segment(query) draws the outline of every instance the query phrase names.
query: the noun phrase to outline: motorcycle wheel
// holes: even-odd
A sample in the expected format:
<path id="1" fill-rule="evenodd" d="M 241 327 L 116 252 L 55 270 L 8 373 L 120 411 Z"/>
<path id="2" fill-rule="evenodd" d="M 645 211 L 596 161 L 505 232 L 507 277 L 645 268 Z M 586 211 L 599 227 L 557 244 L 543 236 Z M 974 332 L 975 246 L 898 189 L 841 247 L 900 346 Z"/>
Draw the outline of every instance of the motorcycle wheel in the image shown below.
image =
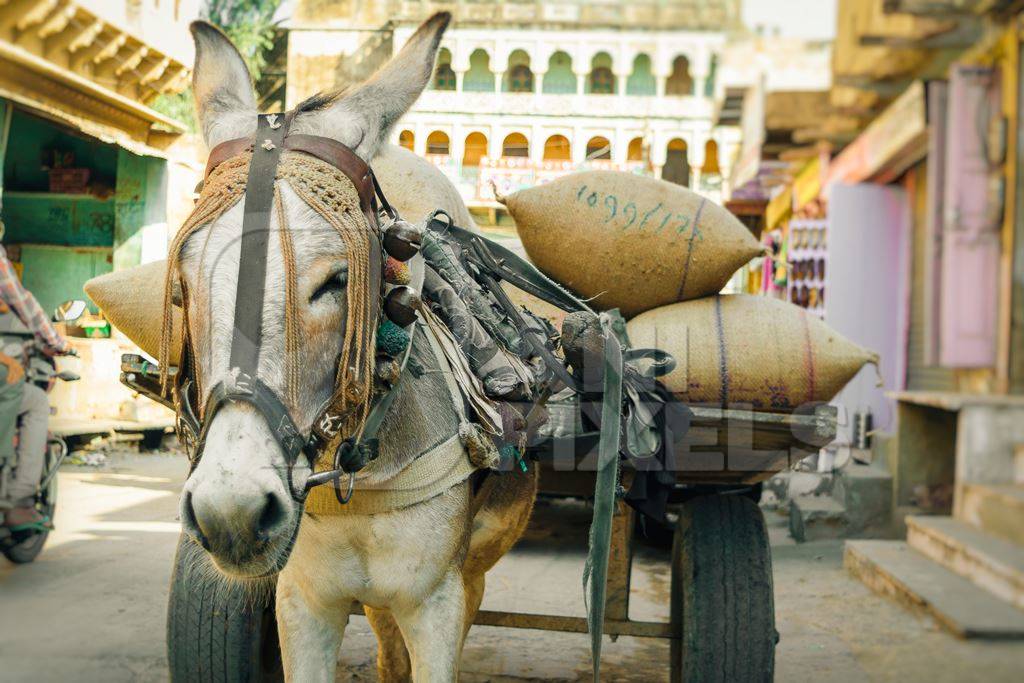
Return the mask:
<path id="1" fill-rule="evenodd" d="M 41 552 L 50 532 L 46 531 L 29 531 L 16 534 L 14 544 L 4 547 L 2 552 L 9 561 L 18 564 L 26 564 L 35 560 Z M 58 478 L 54 475 L 45 489 L 39 492 L 36 507 L 42 514 L 53 520 L 55 515 L 57 496 L 57 484 Z M 45 467 L 43 473 L 44 477 L 55 466 L 60 462 L 67 447 L 62 441 L 53 440 L 48 442 Z"/>

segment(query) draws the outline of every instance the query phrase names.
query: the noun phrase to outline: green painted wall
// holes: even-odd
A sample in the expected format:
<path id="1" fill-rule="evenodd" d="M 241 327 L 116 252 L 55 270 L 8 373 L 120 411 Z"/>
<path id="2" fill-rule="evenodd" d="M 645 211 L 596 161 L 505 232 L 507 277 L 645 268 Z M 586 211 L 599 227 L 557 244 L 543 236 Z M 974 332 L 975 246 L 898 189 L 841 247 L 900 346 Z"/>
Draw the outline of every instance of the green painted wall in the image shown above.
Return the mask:
<path id="1" fill-rule="evenodd" d="M 21 261 L 23 265 L 22 283 L 36 298 L 47 313 L 66 300 L 79 299 L 90 301 L 83 291 L 83 284 L 92 277 L 112 271 L 111 249 L 80 249 L 43 245 L 23 245 L 21 249 Z"/>
<path id="2" fill-rule="evenodd" d="M 6 227 L 5 243 L 26 243 L 71 246 L 93 246 L 110 247 L 114 244 L 115 204 L 112 199 L 103 201 L 87 195 L 69 195 L 42 193 L 4 191 L 1 215 Z"/>
<path id="3" fill-rule="evenodd" d="M 166 222 L 167 184 L 166 161 L 158 158 L 139 156 L 122 149 L 118 156 L 116 189 L 114 199 L 115 210 L 113 244 L 113 268 L 117 270 L 137 265 L 141 262 L 143 226 Z"/>

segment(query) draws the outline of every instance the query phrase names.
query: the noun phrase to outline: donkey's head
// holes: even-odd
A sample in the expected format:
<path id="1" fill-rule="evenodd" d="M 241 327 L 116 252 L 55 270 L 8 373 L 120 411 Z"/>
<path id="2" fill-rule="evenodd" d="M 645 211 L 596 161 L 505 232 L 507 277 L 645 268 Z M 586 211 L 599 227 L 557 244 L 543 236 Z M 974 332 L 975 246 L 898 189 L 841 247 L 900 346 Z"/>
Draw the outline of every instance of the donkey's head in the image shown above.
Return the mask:
<path id="1" fill-rule="evenodd" d="M 299 430 L 307 435 L 320 407 L 333 395 L 340 362 L 346 352 L 346 322 L 350 320 L 349 273 L 359 267 L 338 227 L 310 204 L 310 197 L 278 177 L 271 216 L 258 371 L 259 379 L 283 400 Z M 237 578 L 271 574 L 285 565 L 298 529 L 303 507 L 292 494 L 302 490 L 311 471 L 303 457 L 290 470 L 265 418 L 247 403 L 226 403 L 209 418 L 201 459 L 184 487 L 180 513 L 185 530 L 202 543 L 222 571 Z M 369 164 L 386 139 L 393 125 L 412 105 L 431 77 L 437 46 L 451 16 L 440 12 L 424 23 L 395 58 L 363 84 L 336 95 L 314 97 L 298 107 L 289 132 L 323 136 L 342 142 Z M 244 200 L 191 232 L 180 247 L 177 269 L 182 282 L 196 378 L 205 393 L 218 384 L 232 382 L 231 353 Z M 257 112 L 250 76 L 238 52 L 220 31 L 200 21 L 192 26 L 196 55 L 193 83 L 200 123 L 208 147 L 255 134 Z M 339 182 L 331 196 L 358 202 L 350 183 Z M 358 209 L 350 213 L 364 231 L 371 229 Z M 291 239 L 277 239 L 283 225 Z"/>

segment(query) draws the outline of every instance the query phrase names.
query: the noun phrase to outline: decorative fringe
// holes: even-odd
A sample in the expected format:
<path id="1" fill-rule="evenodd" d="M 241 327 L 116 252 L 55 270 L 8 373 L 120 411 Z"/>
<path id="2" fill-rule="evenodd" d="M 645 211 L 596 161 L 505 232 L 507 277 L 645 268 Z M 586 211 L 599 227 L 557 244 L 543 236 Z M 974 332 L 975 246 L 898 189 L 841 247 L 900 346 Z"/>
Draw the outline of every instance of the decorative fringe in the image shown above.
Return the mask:
<path id="1" fill-rule="evenodd" d="M 303 154 L 285 153 L 278 168 L 277 179 L 287 181 L 299 197 L 326 220 L 342 239 L 349 266 L 347 292 L 347 312 L 342 353 L 337 368 L 335 401 L 340 401 L 339 409 L 357 408 L 345 411 L 352 416 L 342 431 L 349 435 L 360 431 L 368 413 L 375 366 L 376 332 L 379 307 L 378 283 L 370 283 L 370 239 L 374 239 L 359 208 L 359 198 L 349 179 L 329 164 Z M 172 336 L 173 290 L 180 281 L 179 260 L 184 245 L 193 234 L 214 221 L 243 198 L 252 152 L 247 151 L 221 164 L 208 176 L 193 212 L 179 230 L 169 248 L 167 273 L 164 285 L 164 307 L 159 354 L 161 391 L 168 396 L 168 373 Z M 298 356 L 300 333 L 297 315 L 297 273 L 293 237 L 287 224 L 280 190 L 275 187 L 281 248 L 286 275 L 285 294 L 286 398 L 293 408 L 297 406 L 300 381 Z M 187 339 L 188 309 L 186 305 L 184 313 Z M 183 341 L 191 346 L 193 340 Z"/>

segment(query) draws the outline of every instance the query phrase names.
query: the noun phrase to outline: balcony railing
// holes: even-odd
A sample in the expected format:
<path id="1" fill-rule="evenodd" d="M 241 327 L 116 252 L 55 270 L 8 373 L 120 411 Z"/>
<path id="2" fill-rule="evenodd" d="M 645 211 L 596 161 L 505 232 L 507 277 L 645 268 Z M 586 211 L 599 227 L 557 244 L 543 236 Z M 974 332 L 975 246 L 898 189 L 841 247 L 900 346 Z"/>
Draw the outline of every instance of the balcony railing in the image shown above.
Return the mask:
<path id="1" fill-rule="evenodd" d="M 672 3 L 661 0 L 631 0 L 627 2 L 604 2 L 592 0 L 518 0 L 514 1 L 418 0 L 407 0 L 400 5 L 400 20 L 417 21 L 434 12 L 444 10 L 453 12 L 459 24 L 525 23 L 612 27 L 654 27 L 670 29 L 723 29 L 734 25 L 737 19 L 728 0 L 676 0 Z"/>
<path id="2" fill-rule="evenodd" d="M 705 119 L 713 116 L 713 102 L 708 98 L 692 96 L 673 96 L 595 95 L 454 91 L 434 91 L 423 92 L 413 110 L 420 112 L 525 115 L 655 118 L 690 118 Z"/>

